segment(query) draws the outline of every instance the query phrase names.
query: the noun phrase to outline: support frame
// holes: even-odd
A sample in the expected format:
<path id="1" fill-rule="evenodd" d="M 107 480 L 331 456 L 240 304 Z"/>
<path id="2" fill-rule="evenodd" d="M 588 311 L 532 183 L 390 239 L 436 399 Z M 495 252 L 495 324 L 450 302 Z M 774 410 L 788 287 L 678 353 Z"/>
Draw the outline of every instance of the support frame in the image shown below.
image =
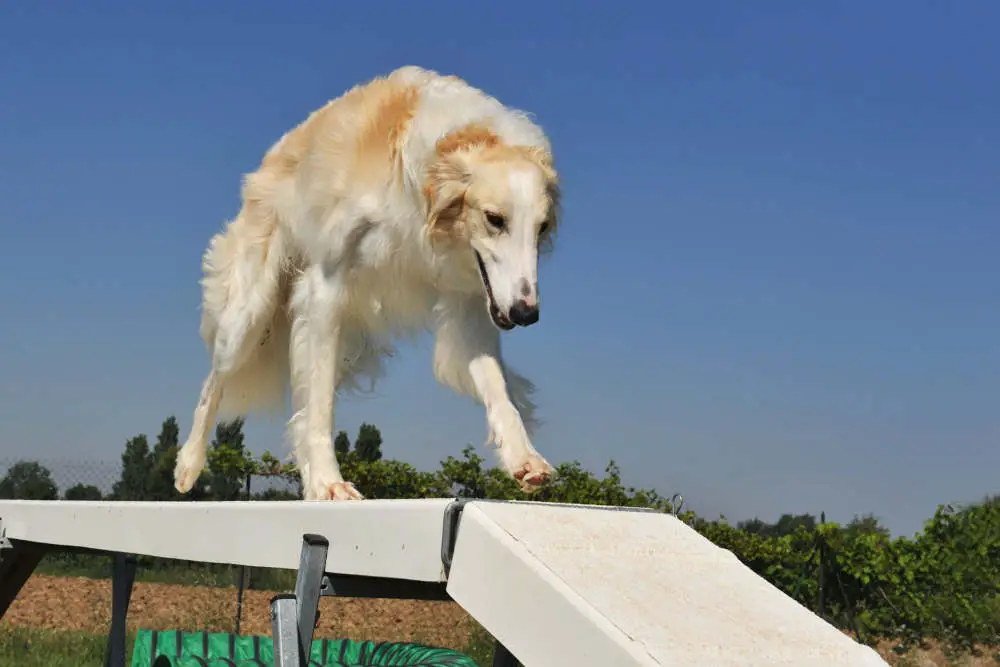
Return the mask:
<path id="1" fill-rule="evenodd" d="M 0 618 L 3 617 L 45 555 L 49 553 L 67 552 L 99 553 L 111 556 L 112 592 L 112 606 L 111 623 L 103 667 L 126 667 L 127 641 L 127 615 L 137 567 L 137 558 L 132 554 L 100 552 L 85 549 L 63 548 L 51 545 L 7 539 L 3 531 L 2 520 L 0 520 Z"/>
<path id="2" fill-rule="evenodd" d="M 423 581 L 331 573 L 326 568 L 330 542 L 326 536 L 313 533 L 303 534 L 294 593 L 278 595 L 271 600 L 272 635 L 275 667 L 306 667 L 319 614 L 318 606 L 320 597 L 346 597 L 452 601 L 446 589 L 463 508 L 471 499 L 457 499 L 445 509 L 441 553 L 445 581 Z M 131 554 L 7 539 L 0 518 L 0 617 L 1 619 L 46 553 L 69 552 L 104 554 L 112 557 L 112 616 L 104 667 L 125 667 L 127 627 L 126 620 L 137 568 L 137 557 Z M 492 667 L 523 667 L 507 648 L 497 639 Z"/>
<path id="3" fill-rule="evenodd" d="M 295 590 L 295 594 L 279 595 L 272 599 L 271 604 L 275 667 L 307 667 L 316 624 L 319 616 L 318 606 L 320 597 L 350 597 L 449 601 L 453 600 L 447 591 L 447 582 L 421 582 L 409 580 L 334 574 L 326 571 L 330 542 L 325 536 L 310 533 L 303 535 Z M 462 511 L 468 499 L 458 499 L 445 510 L 441 553 L 445 579 L 450 571 Z M 523 667 L 511 652 L 497 639 L 494 651 L 493 667 Z"/>

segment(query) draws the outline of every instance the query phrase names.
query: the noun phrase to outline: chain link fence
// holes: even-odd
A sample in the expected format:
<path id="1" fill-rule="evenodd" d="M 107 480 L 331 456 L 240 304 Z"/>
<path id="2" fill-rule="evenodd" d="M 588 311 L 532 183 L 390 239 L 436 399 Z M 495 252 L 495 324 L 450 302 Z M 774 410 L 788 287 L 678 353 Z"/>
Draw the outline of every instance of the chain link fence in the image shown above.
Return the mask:
<path id="1" fill-rule="evenodd" d="M 66 458 L 6 457 L 0 459 L 0 498 L 8 498 L 58 500 L 97 500 L 110 498 L 116 483 L 122 479 L 122 466 L 120 461 L 76 460 Z M 276 499 L 288 499 L 300 497 L 299 484 L 294 480 L 281 476 L 253 474 L 240 483 L 243 487 L 242 498 L 259 500 Z"/>

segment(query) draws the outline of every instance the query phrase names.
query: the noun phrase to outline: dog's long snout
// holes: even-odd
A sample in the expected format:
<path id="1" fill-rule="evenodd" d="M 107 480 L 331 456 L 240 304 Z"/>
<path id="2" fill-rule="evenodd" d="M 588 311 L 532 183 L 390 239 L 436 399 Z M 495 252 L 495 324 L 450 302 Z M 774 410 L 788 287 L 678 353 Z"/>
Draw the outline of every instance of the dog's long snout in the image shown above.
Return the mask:
<path id="1" fill-rule="evenodd" d="M 511 308 L 509 314 L 510 320 L 516 325 L 525 327 L 536 323 L 539 319 L 539 307 L 537 303 L 529 304 L 525 299 L 518 299 Z"/>

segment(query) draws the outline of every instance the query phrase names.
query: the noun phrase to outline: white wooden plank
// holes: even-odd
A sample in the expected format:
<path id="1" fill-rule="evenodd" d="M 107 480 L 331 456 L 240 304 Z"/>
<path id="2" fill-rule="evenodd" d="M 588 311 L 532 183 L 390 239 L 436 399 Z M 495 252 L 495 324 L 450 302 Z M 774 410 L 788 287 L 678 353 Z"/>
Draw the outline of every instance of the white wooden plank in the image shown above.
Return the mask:
<path id="1" fill-rule="evenodd" d="M 108 550 L 195 561 L 293 569 L 298 567 L 303 533 L 321 534 L 331 542 L 326 569 L 335 573 L 399 578 L 417 581 L 444 581 L 441 551 L 444 512 L 451 499 L 422 500 L 366 500 L 359 502 L 258 501 L 246 502 L 111 502 L 69 501 L 0 501 L 0 518 L 8 538 L 45 543 Z"/>
<path id="2" fill-rule="evenodd" d="M 663 514 L 524 503 L 473 503 L 464 509 L 447 591 L 526 665 L 711 665 L 721 667 L 793 666 L 858 667 L 887 665 L 872 649 L 855 642 L 742 565 L 730 552 L 719 548 L 674 517 Z"/>

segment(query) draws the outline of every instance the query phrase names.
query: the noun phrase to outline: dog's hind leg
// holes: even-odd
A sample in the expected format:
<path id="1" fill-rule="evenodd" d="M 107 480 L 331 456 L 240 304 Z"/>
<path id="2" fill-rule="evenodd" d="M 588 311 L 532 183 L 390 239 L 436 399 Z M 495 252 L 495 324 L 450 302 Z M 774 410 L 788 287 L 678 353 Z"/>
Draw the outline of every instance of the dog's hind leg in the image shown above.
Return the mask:
<path id="1" fill-rule="evenodd" d="M 334 266 L 314 265 L 308 269 L 294 287 L 291 304 L 293 318 L 290 356 L 295 414 L 289 427 L 302 476 L 303 495 L 305 500 L 359 500 L 363 497 L 351 483 L 344 480 L 333 448 L 332 436 L 336 395 L 338 354 L 340 347 L 340 334 L 347 295 L 340 270 Z"/>
<path id="2" fill-rule="evenodd" d="M 225 231 L 214 235 L 203 258 L 203 288 L 201 334 L 210 350 L 212 369 L 204 381 L 188 439 L 178 453 L 174 474 L 176 490 L 184 494 L 193 487 L 205 466 L 209 436 L 222 402 L 230 403 L 242 413 L 247 406 L 246 396 L 260 394 L 263 381 L 261 344 L 267 340 L 268 326 L 273 324 L 281 293 L 284 250 L 281 234 L 277 231 L 274 213 L 259 203 L 258 199 L 249 198 L 240 214 Z"/>
<path id="3" fill-rule="evenodd" d="M 205 466 L 207 455 L 207 444 L 211 429 L 214 424 L 216 415 L 222 395 L 222 388 L 217 370 L 212 369 L 204 381 L 198 403 L 195 410 L 191 431 L 185 444 L 178 452 L 174 473 L 176 489 L 181 493 L 186 493 L 192 489 Z"/>
<path id="4" fill-rule="evenodd" d="M 491 323 L 479 296 L 473 297 L 450 297 L 438 304 L 437 313 L 438 317 L 434 356 L 434 373 L 438 381 L 460 393 L 477 398 L 486 408 L 491 440 L 497 444 L 503 466 L 520 484 L 523 491 L 529 493 L 547 483 L 554 473 L 553 468 L 532 446 L 525 422 L 532 425 L 534 408 L 527 395 L 532 387 L 528 381 L 515 374 L 508 380 L 501 357 L 499 332 Z"/>

